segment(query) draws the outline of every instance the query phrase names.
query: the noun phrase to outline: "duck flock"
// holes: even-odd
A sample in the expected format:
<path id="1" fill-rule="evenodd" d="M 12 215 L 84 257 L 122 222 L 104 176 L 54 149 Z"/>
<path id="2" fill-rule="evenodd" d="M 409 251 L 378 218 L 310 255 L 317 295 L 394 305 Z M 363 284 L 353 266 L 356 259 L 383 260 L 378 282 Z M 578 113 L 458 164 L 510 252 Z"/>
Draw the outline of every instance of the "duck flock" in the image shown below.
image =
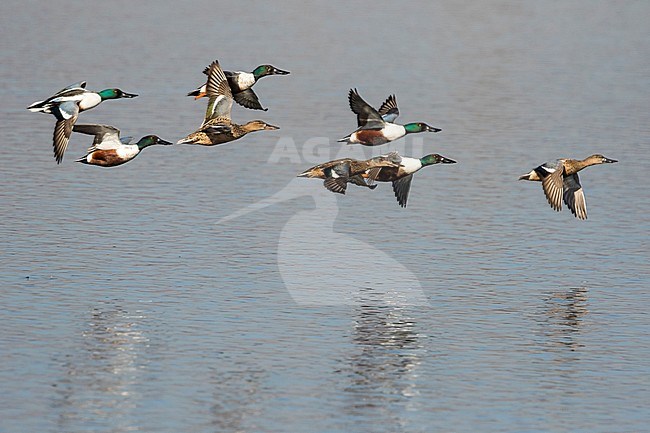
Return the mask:
<path id="1" fill-rule="evenodd" d="M 94 135 L 93 142 L 86 155 L 75 161 L 90 165 L 109 167 L 121 165 L 135 158 L 143 149 L 152 145 L 169 145 L 174 144 L 155 135 L 144 136 L 137 143 L 132 143 L 132 137 L 120 137 L 120 130 L 113 126 L 97 124 L 76 124 L 79 113 L 96 107 L 105 100 L 137 97 L 114 87 L 97 92 L 86 90 L 86 82 L 82 81 L 66 87 L 45 100 L 35 102 L 28 107 L 29 111 L 53 114 L 56 119 L 53 137 L 54 158 L 60 164 L 72 132 Z M 249 72 L 222 70 L 217 60 L 202 71 L 207 77 L 206 83 L 187 94 L 196 98 L 208 97 L 207 109 L 201 127 L 176 143 L 210 146 L 218 145 L 239 139 L 251 132 L 280 129 L 261 120 L 254 120 L 240 125 L 230 120 L 233 101 L 246 108 L 266 111 L 252 88 L 260 78 L 271 75 L 286 75 L 290 73 L 270 65 L 262 65 Z M 435 164 L 453 164 L 457 162 L 438 154 L 431 154 L 418 158 L 402 156 L 396 151 L 366 160 L 346 158 L 329 161 L 307 169 L 297 176 L 323 179 L 324 185 L 331 192 L 345 194 L 348 183 L 371 189 L 377 187 L 376 182 L 391 182 L 399 206 L 406 207 L 413 175 L 423 167 Z M 578 175 L 580 170 L 593 165 L 618 162 L 597 153 L 582 160 L 563 158 L 541 164 L 518 179 L 540 182 L 549 204 L 555 211 L 561 211 L 563 201 L 576 218 L 587 219 L 585 196 Z M 400 114 L 395 96 L 391 94 L 377 110 L 361 97 L 356 89 L 351 89 L 348 96 L 350 108 L 357 116 L 357 130 L 337 141 L 368 146 L 379 146 L 413 133 L 442 131 L 423 122 L 400 124 L 394 123 Z"/>

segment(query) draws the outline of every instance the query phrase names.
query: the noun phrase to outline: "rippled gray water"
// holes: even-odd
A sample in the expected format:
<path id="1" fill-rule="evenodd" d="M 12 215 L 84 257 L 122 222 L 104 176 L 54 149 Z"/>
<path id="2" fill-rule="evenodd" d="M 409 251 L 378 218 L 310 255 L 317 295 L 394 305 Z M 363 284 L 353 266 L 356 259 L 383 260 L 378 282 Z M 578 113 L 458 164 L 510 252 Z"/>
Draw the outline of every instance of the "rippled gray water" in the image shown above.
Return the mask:
<path id="1" fill-rule="evenodd" d="M 2 123 L 0 254 L 0 432 L 429 432 L 433 431 L 634 432 L 647 430 L 650 366 L 648 311 L 650 203 L 647 187 L 649 136 L 650 5 L 646 2 L 476 2 L 328 4 L 275 3 L 5 1 L 0 6 Z M 206 104 L 183 96 L 202 81 L 201 68 L 217 57 L 226 69 L 250 69 L 264 62 L 292 71 L 290 76 L 264 78 L 255 88 L 268 113 L 234 107 L 234 120 L 263 119 L 282 128 L 218 147 L 155 146 L 121 168 L 105 169 L 73 163 L 91 142 L 87 136 L 74 134 L 62 165 L 57 166 L 51 152 L 53 117 L 29 112 L 24 107 L 75 81 L 87 80 L 89 90 L 116 86 L 141 95 L 137 99 L 112 101 L 81 115 L 79 123 L 109 123 L 138 138 L 151 132 L 173 142 L 199 126 Z M 351 186 L 346 197 L 325 192 L 320 181 L 293 177 L 309 166 L 337 156 L 370 156 L 370 150 L 335 143 L 356 126 L 346 98 L 353 86 L 374 106 L 395 92 L 404 122 L 420 120 L 443 129 L 442 133 L 413 136 L 392 146 L 413 157 L 438 152 L 460 163 L 426 168 L 415 176 L 407 209 L 399 208 L 387 183 L 372 191 Z M 549 208 L 539 185 L 515 180 L 541 162 L 560 157 L 582 158 L 598 152 L 621 162 L 587 169 L 581 177 L 587 195 L 589 219 L 584 222 Z"/>

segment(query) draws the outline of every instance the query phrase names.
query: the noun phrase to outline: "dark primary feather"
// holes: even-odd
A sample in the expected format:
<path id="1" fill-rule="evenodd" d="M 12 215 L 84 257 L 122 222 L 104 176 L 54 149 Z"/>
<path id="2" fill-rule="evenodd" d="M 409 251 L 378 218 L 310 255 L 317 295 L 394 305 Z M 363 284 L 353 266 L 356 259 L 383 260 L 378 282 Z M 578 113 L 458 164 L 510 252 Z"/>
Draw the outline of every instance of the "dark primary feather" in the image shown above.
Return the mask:
<path id="1" fill-rule="evenodd" d="M 329 190 L 335 193 L 345 194 L 347 186 L 347 178 L 340 177 L 338 178 L 329 178 L 324 180 L 324 186 Z"/>
<path id="2" fill-rule="evenodd" d="M 89 135 L 94 135 L 93 145 L 96 145 L 104 141 L 106 135 L 115 135 L 119 137 L 120 132 L 119 129 L 109 125 L 91 124 L 77 124 L 79 125 L 74 125 L 73 130 L 75 132 L 81 133 Z"/>
<path id="3" fill-rule="evenodd" d="M 390 95 L 384 103 L 383 102 L 378 111 L 379 114 L 385 122 L 393 123 L 399 116 L 399 112 L 396 100 L 395 95 Z"/>
<path id="4" fill-rule="evenodd" d="M 564 194 L 563 195 L 564 201 L 567 206 L 576 217 L 583 220 L 587 219 L 586 202 L 583 189 L 582 189 L 579 178 L 577 173 L 564 178 L 563 183 Z"/>
<path id="5" fill-rule="evenodd" d="M 78 117 L 76 116 L 69 119 L 61 120 L 57 120 L 54 131 L 53 136 L 53 145 L 55 158 L 58 164 L 62 161 L 64 153 L 67 148 L 70 136 L 72 131 L 72 127 Z"/>
<path id="6" fill-rule="evenodd" d="M 392 182 L 392 184 L 395 196 L 400 206 L 405 208 L 407 204 L 408 197 L 413 176 L 409 175 Z"/>
<path id="7" fill-rule="evenodd" d="M 240 105 L 246 108 L 267 111 L 267 108 L 263 108 L 257 96 L 251 88 L 233 94 L 234 100 Z"/>
<path id="8" fill-rule="evenodd" d="M 356 89 L 351 89 L 349 92 L 349 104 L 351 109 L 357 116 L 358 127 L 362 127 L 370 129 L 378 128 L 382 128 L 385 123 L 380 114 L 359 95 Z"/>

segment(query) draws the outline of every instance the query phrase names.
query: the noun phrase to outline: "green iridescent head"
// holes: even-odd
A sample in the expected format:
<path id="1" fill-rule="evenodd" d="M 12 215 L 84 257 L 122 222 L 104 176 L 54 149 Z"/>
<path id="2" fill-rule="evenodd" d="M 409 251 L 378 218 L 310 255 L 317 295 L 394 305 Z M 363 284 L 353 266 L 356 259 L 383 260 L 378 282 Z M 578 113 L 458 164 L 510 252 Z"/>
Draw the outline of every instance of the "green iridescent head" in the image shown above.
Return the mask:
<path id="1" fill-rule="evenodd" d="M 426 166 L 440 163 L 447 164 L 452 164 L 456 163 L 456 161 L 446 158 L 438 154 L 430 154 L 420 158 L 420 161 L 423 166 Z"/>
<path id="2" fill-rule="evenodd" d="M 290 73 L 289 71 L 282 70 L 275 67 L 271 65 L 260 65 L 252 72 L 256 79 L 269 75 L 286 75 Z"/>
<path id="3" fill-rule="evenodd" d="M 141 150 L 149 146 L 158 144 L 161 145 L 169 145 L 173 144 L 173 143 L 163 140 L 157 136 L 155 135 L 148 135 L 144 137 L 143 137 L 139 140 L 137 144 L 139 149 Z"/>
<path id="4" fill-rule="evenodd" d="M 407 135 L 408 133 L 431 132 L 438 132 L 442 129 L 432 127 L 422 122 L 415 122 L 413 123 L 409 123 L 404 125 Z"/>
<path id="5" fill-rule="evenodd" d="M 128 93 L 116 88 L 112 88 L 110 89 L 106 89 L 98 92 L 102 100 L 114 99 L 125 98 L 133 98 L 139 95 Z"/>

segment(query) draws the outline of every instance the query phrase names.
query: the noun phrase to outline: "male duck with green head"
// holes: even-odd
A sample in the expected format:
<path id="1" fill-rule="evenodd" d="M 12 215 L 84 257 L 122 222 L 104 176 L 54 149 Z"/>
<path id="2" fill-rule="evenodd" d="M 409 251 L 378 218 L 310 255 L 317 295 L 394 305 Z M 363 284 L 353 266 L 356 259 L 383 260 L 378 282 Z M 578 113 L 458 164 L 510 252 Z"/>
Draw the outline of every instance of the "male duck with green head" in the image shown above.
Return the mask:
<path id="1" fill-rule="evenodd" d="M 455 161 L 438 154 L 432 154 L 426 155 L 421 158 L 402 157 L 396 152 L 392 152 L 383 156 L 399 165 L 396 167 L 389 167 L 375 168 L 368 171 L 362 176 L 368 179 L 368 184 L 371 185 L 372 181 L 391 182 L 396 199 L 401 207 L 406 207 L 413 175 L 415 173 L 424 167 L 440 163 L 445 164 L 455 164 Z"/>
<path id="2" fill-rule="evenodd" d="M 237 71 L 224 71 L 228 81 L 234 101 L 246 108 L 267 111 L 267 109 L 263 108 L 256 94 L 252 89 L 253 85 L 261 78 L 271 75 L 289 75 L 289 71 L 282 70 L 271 65 L 260 65 L 251 72 Z M 193 96 L 198 99 L 207 95 L 207 83 L 188 93 L 188 96 Z M 205 75 L 209 74 L 209 66 L 202 71 Z"/>
<path id="3" fill-rule="evenodd" d="M 424 132 L 438 132 L 442 129 L 432 127 L 422 122 L 417 122 L 401 125 L 393 123 L 399 115 L 399 111 L 396 102 L 395 95 L 390 95 L 377 111 L 365 101 L 360 96 L 356 89 L 351 89 L 349 93 L 349 102 L 351 110 L 357 115 L 358 129 L 349 135 L 337 141 L 352 144 L 357 143 L 368 146 L 374 146 L 383 144 L 404 137 L 406 134 Z"/>
<path id="4" fill-rule="evenodd" d="M 82 81 L 71 85 L 61 90 L 52 96 L 43 101 L 37 101 L 26 108 L 33 112 L 41 112 L 55 115 L 57 120 L 54 131 L 53 141 L 54 153 L 57 163 L 61 162 L 69 141 L 70 136 L 74 125 L 80 112 L 88 110 L 95 107 L 105 100 L 125 98 L 132 98 L 139 95 L 128 93 L 116 88 L 107 89 L 97 92 L 86 90 L 86 82 Z"/>
<path id="5" fill-rule="evenodd" d="M 120 138 L 120 130 L 110 125 L 88 124 L 77 124 L 73 126 L 73 131 L 94 136 L 93 143 L 85 156 L 77 160 L 77 162 L 105 167 L 114 167 L 125 163 L 135 158 L 145 148 L 154 145 L 171 145 L 172 143 L 162 139 L 155 135 L 148 135 L 141 138 L 137 143 L 131 144 L 132 137 L 128 137 Z"/>

